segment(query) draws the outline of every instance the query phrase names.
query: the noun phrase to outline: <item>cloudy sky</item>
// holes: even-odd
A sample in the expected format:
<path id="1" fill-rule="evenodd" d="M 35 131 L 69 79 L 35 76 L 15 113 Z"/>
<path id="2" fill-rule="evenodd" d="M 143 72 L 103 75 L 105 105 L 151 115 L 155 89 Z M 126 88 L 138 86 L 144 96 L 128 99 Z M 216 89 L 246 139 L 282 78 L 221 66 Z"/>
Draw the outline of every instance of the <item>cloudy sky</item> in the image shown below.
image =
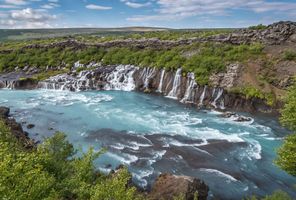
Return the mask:
<path id="1" fill-rule="evenodd" d="M 113 27 L 136 26 L 144 26 L 180 28 L 199 28 L 222 27 L 244 27 L 261 23 L 268 24 L 276 21 L 285 20 L 296 21 L 296 0 L 0 0 L 0 28 L 55 28 L 59 27 L 63 28 L 74 27 Z"/>

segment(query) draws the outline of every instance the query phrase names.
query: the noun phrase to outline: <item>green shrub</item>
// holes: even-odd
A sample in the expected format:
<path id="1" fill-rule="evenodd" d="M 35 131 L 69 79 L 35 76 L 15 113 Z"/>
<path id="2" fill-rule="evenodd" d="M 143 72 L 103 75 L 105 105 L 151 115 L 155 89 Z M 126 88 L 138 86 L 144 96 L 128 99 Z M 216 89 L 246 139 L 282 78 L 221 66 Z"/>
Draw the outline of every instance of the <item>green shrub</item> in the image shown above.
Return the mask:
<path id="1" fill-rule="evenodd" d="M 290 50 L 288 50 L 284 52 L 283 55 L 283 59 L 286 60 L 291 61 L 296 60 L 296 51 Z"/>
<path id="2" fill-rule="evenodd" d="M 46 139 L 43 143 L 39 145 L 37 149 L 25 150 L 15 137 L 11 134 L 9 130 L 0 119 L 0 156 L 1 160 L 0 165 L 0 196 L 4 199 L 32 200 L 47 199 L 107 199 L 127 199 L 125 200 L 141 199 L 142 197 L 136 194 L 136 189 L 133 187 L 127 187 L 130 179 L 130 175 L 126 168 L 112 176 L 106 176 L 97 172 L 93 163 L 104 151 L 96 152 L 92 149 L 85 153 L 77 152 L 67 140 L 65 135 L 61 133 L 57 133 L 51 138 Z"/>
<path id="3" fill-rule="evenodd" d="M 255 26 L 250 26 L 249 29 L 256 30 L 264 30 L 268 27 L 266 25 L 260 24 Z"/>

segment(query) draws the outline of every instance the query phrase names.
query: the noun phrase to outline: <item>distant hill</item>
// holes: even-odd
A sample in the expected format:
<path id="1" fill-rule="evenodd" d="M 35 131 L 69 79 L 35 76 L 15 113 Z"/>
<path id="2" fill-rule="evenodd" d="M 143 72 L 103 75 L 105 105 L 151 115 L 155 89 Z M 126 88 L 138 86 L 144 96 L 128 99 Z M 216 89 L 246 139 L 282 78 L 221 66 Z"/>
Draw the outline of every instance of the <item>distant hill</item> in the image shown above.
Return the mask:
<path id="1" fill-rule="evenodd" d="M 88 34 L 102 35 L 102 36 L 106 35 L 131 33 L 132 32 L 141 32 L 156 31 L 160 31 L 169 30 L 165 28 L 142 27 L 125 27 L 123 28 L 72 28 L 50 29 L 0 29 L 0 41 L 7 40 L 14 40 L 33 39 L 44 38 L 61 37 L 65 37 L 73 35 Z"/>

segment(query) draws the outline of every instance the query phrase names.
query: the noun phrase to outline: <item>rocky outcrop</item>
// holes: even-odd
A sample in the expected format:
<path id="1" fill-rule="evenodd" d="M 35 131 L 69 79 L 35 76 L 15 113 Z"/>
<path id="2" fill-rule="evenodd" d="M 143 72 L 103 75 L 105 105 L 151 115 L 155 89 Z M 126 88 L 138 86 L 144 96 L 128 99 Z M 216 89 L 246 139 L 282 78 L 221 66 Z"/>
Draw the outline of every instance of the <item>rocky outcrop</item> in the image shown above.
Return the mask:
<path id="1" fill-rule="evenodd" d="M 211 84 L 217 87 L 227 88 L 231 88 L 237 85 L 238 79 L 239 76 L 240 78 L 240 74 L 242 70 L 242 66 L 240 64 L 236 63 L 235 64 L 231 64 L 226 67 L 226 72 L 225 72 L 214 74 L 210 77 L 210 80 Z"/>
<path id="2" fill-rule="evenodd" d="M 265 44 L 272 45 L 277 45 L 281 44 L 285 42 L 296 42 L 296 23 L 294 22 L 287 21 L 285 22 L 280 22 L 272 24 L 266 27 L 266 29 L 259 30 L 249 29 L 242 29 L 235 32 L 229 35 L 226 41 L 227 42 L 229 42 L 233 44 L 246 44 L 254 42 L 261 42 Z"/>
<path id="3" fill-rule="evenodd" d="M 0 75 L 0 88 L 19 89 L 35 89 L 38 83 L 38 81 L 32 78 L 32 75 L 37 72 L 35 72 L 17 71 L 15 72 L 13 72 L 5 74 Z"/>
<path id="4" fill-rule="evenodd" d="M 24 132 L 21 125 L 18 123 L 17 123 L 15 119 L 10 117 L 9 115 L 10 111 L 10 109 L 5 107 L 0 107 L 0 119 L 4 122 L 6 126 L 10 128 L 12 135 L 15 136 L 26 149 L 33 149 L 31 148 L 35 147 L 35 142 L 28 137 L 28 133 Z"/>
<path id="5" fill-rule="evenodd" d="M 148 194 L 148 199 L 155 200 L 163 199 L 164 200 L 171 200 L 177 197 L 183 196 L 185 200 L 192 200 L 197 196 L 199 200 L 206 200 L 208 195 L 209 189 L 209 188 L 205 183 L 198 179 L 190 177 L 184 176 L 177 176 L 169 174 L 161 174 L 157 179 L 153 186 L 152 191 Z"/>

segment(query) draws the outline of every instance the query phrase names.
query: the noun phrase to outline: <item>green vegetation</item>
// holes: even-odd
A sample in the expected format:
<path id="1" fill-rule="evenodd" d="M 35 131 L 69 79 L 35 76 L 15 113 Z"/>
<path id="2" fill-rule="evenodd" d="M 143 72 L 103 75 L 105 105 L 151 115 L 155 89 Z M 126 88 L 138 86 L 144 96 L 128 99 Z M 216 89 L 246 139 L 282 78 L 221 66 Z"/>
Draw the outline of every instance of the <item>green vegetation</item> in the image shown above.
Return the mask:
<path id="1" fill-rule="evenodd" d="M 296 135 L 294 132 L 294 134 L 287 136 L 285 140 L 283 145 L 278 149 L 278 157 L 275 163 L 284 170 L 290 174 L 294 176 L 296 176 Z M 289 90 L 287 96 L 285 100 L 285 105 L 281 113 L 282 113 L 281 120 L 282 124 L 289 128 L 293 131 L 296 131 L 296 83 L 294 83 L 294 84 Z"/>
<path id="2" fill-rule="evenodd" d="M 117 199 L 130 200 L 142 198 L 136 194 L 136 188 L 127 186 L 130 179 L 130 175 L 126 169 L 121 170 L 115 174 L 107 176 L 97 172 L 92 162 L 104 152 L 95 152 L 92 148 L 86 153 L 77 152 L 70 143 L 66 141 L 66 137 L 63 133 L 58 133 L 51 138 L 47 139 L 35 149 L 29 150 L 25 150 L 15 137 L 11 135 L 10 130 L 0 121 L 0 194 L 1 198 L 14 200 L 15 199 L 22 200 L 30 199 L 34 200 L 45 199 L 51 200 L 60 199 L 100 199 L 104 200 Z"/>
<path id="3" fill-rule="evenodd" d="M 296 51 L 290 50 L 288 50 L 284 52 L 283 55 L 283 59 L 285 60 L 292 61 L 296 61 Z"/>
<path id="4" fill-rule="evenodd" d="M 249 29 L 256 30 L 264 30 L 268 27 L 266 25 L 260 24 L 255 26 L 250 26 Z"/>
<path id="5" fill-rule="evenodd" d="M 169 50 L 158 50 L 149 48 L 143 49 L 131 48 L 133 47 L 119 48 L 114 47 L 108 49 L 92 47 L 82 49 L 64 48 L 43 48 L 17 49 L 11 52 L 0 54 L 0 72 L 7 71 L 12 71 L 17 66 L 20 68 L 27 66 L 37 67 L 43 70 L 48 66 L 56 67 L 61 66 L 70 69 L 78 59 L 82 64 L 87 64 L 91 62 L 101 62 L 106 65 L 119 64 L 131 64 L 143 67 L 153 67 L 164 68 L 168 70 L 175 70 L 182 66 L 185 72 L 195 72 L 197 82 L 201 84 L 208 84 L 209 76 L 213 73 L 221 72 L 225 70 L 227 64 L 233 62 L 243 62 L 249 59 L 255 59 L 262 55 L 263 46 L 257 43 L 250 45 L 237 45 L 206 43 L 202 43 L 185 46 L 176 47 Z M 44 79 L 45 74 L 41 74 L 37 79 Z"/>
<path id="6" fill-rule="evenodd" d="M 252 86 L 243 86 L 245 87 L 241 87 L 231 88 L 230 91 L 231 92 L 238 94 L 240 94 L 244 95 L 247 99 L 256 98 L 260 99 L 265 100 L 267 104 L 271 106 L 274 105 L 275 101 L 275 96 L 271 93 L 266 93 L 261 90 L 256 88 Z"/>
<path id="7" fill-rule="evenodd" d="M 289 128 L 296 131 L 296 81 L 294 81 L 294 85 L 289 88 L 287 95 L 285 99 L 285 103 L 284 107 L 281 112 L 282 114 L 281 118 L 280 119 L 282 124 L 288 128 Z"/>

